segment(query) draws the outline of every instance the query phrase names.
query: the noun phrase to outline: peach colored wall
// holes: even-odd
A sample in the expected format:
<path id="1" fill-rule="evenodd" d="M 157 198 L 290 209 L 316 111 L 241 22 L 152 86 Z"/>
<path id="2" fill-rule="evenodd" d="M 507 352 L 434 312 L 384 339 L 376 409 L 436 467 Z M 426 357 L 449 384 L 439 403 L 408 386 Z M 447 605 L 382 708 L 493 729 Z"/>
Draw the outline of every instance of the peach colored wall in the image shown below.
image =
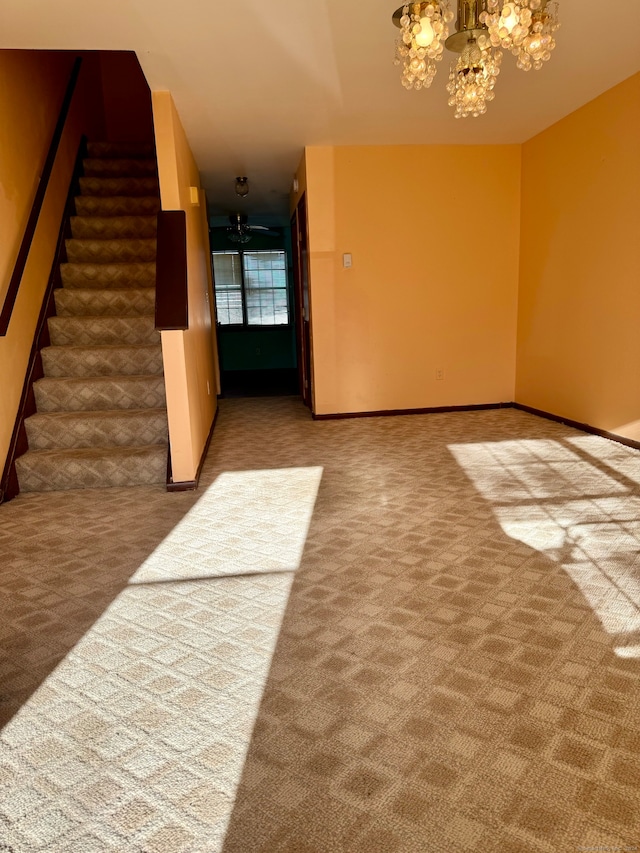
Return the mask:
<path id="1" fill-rule="evenodd" d="M 1 50 L 0 55 L 0 187 L 0 302 L 4 297 L 33 200 L 38 178 L 47 153 L 75 55 L 55 52 Z M 37 321 L 49 276 L 74 163 L 82 132 L 94 136 L 102 134 L 102 122 L 99 73 L 96 57 L 86 55 L 71 109 L 32 245 L 7 335 L 0 338 L 0 471 L 4 467 L 16 418 Z"/>
<path id="2" fill-rule="evenodd" d="M 162 340 L 173 478 L 174 482 L 194 480 L 217 407 L 218 377 L 216 340 L 211 308 L 213 301 L 208 230 L 204 191 L 199 189 L 200 206 L 191 204 L 189 190 L 191 186 L 200 188 L 199 173 L 170 92 L 152 92 L 152 98 L 162 206 L 166 210 L 185 209 L 187 217 L 189 327 L 187 331 L 162 331 Z"/>
<path id="3" fill-rule="evenodd" d="M 341 147 L 318 146 L 305 149 L 309 235 L 315 411 L 320 414 L 461 405 L 510 401 L 514 396 L 520 199 L 520 146 L 375 146 Z M 342 269 L 342 253 L 352 253 L 352 269 Z M 436 369 L 444 370 L 444 380 L 436 380 Z M 487 224 L 493 241 L 486 242 Z"/>
<path id="4" fill-rule="evenodd" d="M 0 299 L 4 297 L 37 186 L 39 174 L 45 159 L 73 61 L 73 56 L 56 53 L 40 53 L 21 51 L 0 51 L 0 105 L 2 117 L 0 144 L 2 153 L 0 163 L 2 191 L 0 195 L 0 222 L 3 236 L 0 258 Z"/>
<path id="5" fill-rule="evenodd" d="M 640 161 L 637 154 L 640 141 L 640 74 L 636 74 L 538 135 L 523 145 L 521 245 L 516 401 L 631 438 L 640 439 L 640 281 L 638 273 L 637 245 L 640 234 Z"/>

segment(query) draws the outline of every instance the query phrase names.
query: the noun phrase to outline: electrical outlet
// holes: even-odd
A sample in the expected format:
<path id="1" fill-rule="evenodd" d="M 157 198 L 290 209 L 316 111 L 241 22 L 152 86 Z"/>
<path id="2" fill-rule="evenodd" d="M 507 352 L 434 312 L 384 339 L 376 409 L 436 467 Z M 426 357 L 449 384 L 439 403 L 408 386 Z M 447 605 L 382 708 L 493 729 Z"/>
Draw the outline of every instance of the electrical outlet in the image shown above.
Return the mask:
<path id="1" fill-rule="evenodd" d="M 442 368 L 436 368 L 435 375 L 436 380 L 441 381 L 439 380 L 444 380 L 444 369 Z"/>

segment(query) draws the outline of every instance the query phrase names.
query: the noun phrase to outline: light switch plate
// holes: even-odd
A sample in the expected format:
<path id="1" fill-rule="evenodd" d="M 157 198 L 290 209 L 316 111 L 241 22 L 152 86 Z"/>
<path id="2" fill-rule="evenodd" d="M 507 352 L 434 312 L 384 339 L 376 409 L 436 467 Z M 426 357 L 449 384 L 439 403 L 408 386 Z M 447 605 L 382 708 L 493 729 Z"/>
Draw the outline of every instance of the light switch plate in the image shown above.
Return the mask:
<path id="1" fill-rule="evenodd" d="M 347 269 L 352 267 L 352 254 L 350 253 L 344 253 L 343 256 L 343 268 Z"/>

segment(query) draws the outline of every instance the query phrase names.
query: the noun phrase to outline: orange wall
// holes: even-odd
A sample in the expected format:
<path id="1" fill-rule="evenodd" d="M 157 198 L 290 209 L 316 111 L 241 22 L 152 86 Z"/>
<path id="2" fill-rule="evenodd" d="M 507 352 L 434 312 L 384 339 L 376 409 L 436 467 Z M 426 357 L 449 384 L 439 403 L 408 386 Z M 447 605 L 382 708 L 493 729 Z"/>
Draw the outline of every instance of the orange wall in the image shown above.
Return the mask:
<path id="1" fill-rule="evenodd" d="M 305 154 L 309 235 L 315 412 L 321 414 L 446 406 L 511 401 L 514 397 L 520 201 L 520 146 L 387 146 L 307 147 Z M 342 269 L 342 253 L 352 253 L 352 269 Z M 444 380 L 435 379 L 438 368 L 444 370 Z M 489 225 L 490 242 L 483 237 Z"/>
<path id="2" fill-rule="evenodd" d="M 523 145 L 521 242 L 516 401 L 631 438 L 640 439 L 640 284 L 637 248 L 640 235 L 640 74 L 634 75 Z"/>
<path id="3" fill-rule="evenodd" d="M 73 61 L 73 57 L 57 53 L 39 53 L 28 51 L 0 51 L 0 113 L 2 117 L 0 170 L 2 189 L 0 196 L 0 223 L 2 234 L 2 244 L 0 248 L 0 299 L 4 297 L 37 186 L 39 172 L 44 162 Z"/>
<path id="4" fill-rule="evenodd" d="M 208 229 L 204 191 L 199 189 L 199 206 L 191 204 L 189 187 L 200 187 L 199 173 L 170 92 L 153 92 L 152 99 L 162 206 L 164 210 L 185 210 L 187 217 L 189 327 L 188 331 L 167 331 L 161 333 L 165 376 L 173 481 L 190 481 L 195 478 L 216 410 L 219 389 L 215 329 L 212 319 L 213 300 Z"/>
<path id="5" fill-rule="evenodd" d="M 41 51 L 15 51 L 1 50 L 0 55 L 0 115 L 2 119 L 0 134 L 0 226 L 0 301 L 3 300 L 32 203 L 38 177 L 47 153 L 73 62 L 73 54 Z M 4 467 L 16 418 L 35 329 L 49 276 L 74 163 L 82 132 L 98 138 L 102 132 L 102 123 L 99 70 L 96 57 L 85 56 L 80 77 L 12 316 L 7 335 L 0 338 L 0 471 Z"/>

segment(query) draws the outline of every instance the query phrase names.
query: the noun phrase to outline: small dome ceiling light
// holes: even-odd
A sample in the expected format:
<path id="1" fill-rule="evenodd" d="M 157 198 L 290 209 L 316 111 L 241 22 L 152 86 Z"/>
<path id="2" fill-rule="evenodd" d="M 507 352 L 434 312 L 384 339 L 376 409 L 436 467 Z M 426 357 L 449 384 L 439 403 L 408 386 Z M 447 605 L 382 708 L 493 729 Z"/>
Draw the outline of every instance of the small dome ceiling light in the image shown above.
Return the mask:
<path id="1" fill-rule="evenodd" d="M 235 186 L 235 191 L 237 195 L 243 198 L 247 196 L 249 192 L 248 177 L 236 177 Z"/>

